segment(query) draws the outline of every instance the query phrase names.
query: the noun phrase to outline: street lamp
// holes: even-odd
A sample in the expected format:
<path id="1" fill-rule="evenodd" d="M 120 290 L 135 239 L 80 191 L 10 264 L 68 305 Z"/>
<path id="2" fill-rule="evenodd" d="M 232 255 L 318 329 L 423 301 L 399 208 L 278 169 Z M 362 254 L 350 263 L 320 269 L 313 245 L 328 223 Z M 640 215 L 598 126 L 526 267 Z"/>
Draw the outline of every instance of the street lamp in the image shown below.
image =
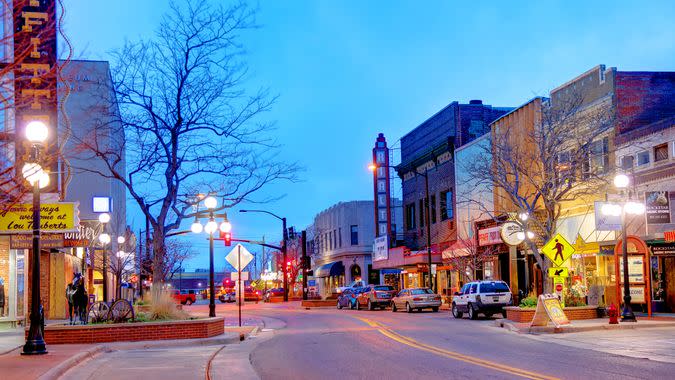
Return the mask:
<path id="1" fill-rule="evenodd" d="M 283 287 L 284 291 L 283 300 L 284 302 L 288 302 L 288 276 L 286 263 L 287 261 L 287 241 L 288 237 L 287 228 L 287 221 L 285 217 L 281 217 L 271 212 L 264 210 L 248 210 L 244 209 L 238 211 L 242 213 L 251 212 L 264 213 L 272 216 L 282 221 L 282 225 L 283 231 L 282 236 L 283 242 L 281 247 L 283 263 L 282 267 L 283 277 Z"/>
<path id="2" fill-rule="evenodd" d="M 427 254 L 428 264 L 428 287 L 434 291 L 432 276 L 432 261 L 431 240 L 430 209 L 431 211 L 430 202 L 429 187 L 428 172 L 428 168 L 425 167 L 425 172 L 420 172 L 415 169 L 415 175 L 419 175 L 425 178 L 425 210 L 423 210 L 425 213 L 426 235 Z M 369 170 L 374 171 L 378 168 L 377 164 L 372 163 L 368 165 Z M 383 167 L 392 168 L 392 166 L 380 165 Z"/>
<path id="3" fill-rule="evenodd" d="M 230 232 L 232 227 L 227 218 L 227 213 L 215 214 L 214 212 L 218 205 L 217 199 L 212 196 L 208 196 L 203 201 L 203 203 L 206 208 L 206 212 L 196 212 L 194 221 L 191 226 L 191 232 L 198 234 L 203 231 L 206 232 L 209 236 L 209 317 L 215 317 L 215 294 L 214 271 L 214 242 L 213 234 L 218 230 Z M 199 221 L 200 216 L 202 218 L 208 218 L 208 222 L 203 226 Z M 220 227 L 215 218 L 221 216 L 225 219 L 221 222 Z"/>
<path id="4" fill-rule="evenodd" d="M 626 219 L 626 214 L 635 215 L 640 215 L 645 213 L 645 205 L 638 202 L 634 202 L 630 200 L 630 192 L 626 201 L 625 189 L 629 186 L 630 180 L 628 176 L 624 174 L 617 174 L 614 179 L 614 184 L 621 192 L 623 200 L 622 204 L 604 204 L 600 211 L 605 215 L 621 216 L 622 258 L 624 293 L 624 306 L 622 310 L 622 322 L 636 322 L 636 318 L 631 307 L 630 285 L 629 280 L 627 242 Z"/>
<path id="5" fill-rule="evenodd" d="M 28 123 L 25 128 L 26 138 L 32 145 L 33 163 L 27 163 L 22 169 L 23 176 L 32 186 L 33 208 L 32 222 L 33 226 L 32 243 L 32 266 L 30 327 L 22 353 L 26 355 L 47 354 L 46 345 L 43 337 L 44 321 L 43 309 L 41 304 L 40 285 L 40 188 L 49 185 L 49 175 L 39 164 L 40 148 L 47 139 L 49 132 L 48 127 L 41 121 L 36 120 Z"/>
<path id="6" fill-rule="evenodd" d="M 106 246 L 110 243 L 112 238 L 109 234 L 105 232 L 107 224 L 110 222 L 111 218 L 110 214 L 106 213 L 101 213 L 98 217 L 99 221 L 102 225 L 102 232 L 99 236 L 99 240 L 102 245 L 102 260 L 103 294 L 103 298 L 104 302 L 108 302 L 108 270 L 107 265 L 108 255 Z"/>

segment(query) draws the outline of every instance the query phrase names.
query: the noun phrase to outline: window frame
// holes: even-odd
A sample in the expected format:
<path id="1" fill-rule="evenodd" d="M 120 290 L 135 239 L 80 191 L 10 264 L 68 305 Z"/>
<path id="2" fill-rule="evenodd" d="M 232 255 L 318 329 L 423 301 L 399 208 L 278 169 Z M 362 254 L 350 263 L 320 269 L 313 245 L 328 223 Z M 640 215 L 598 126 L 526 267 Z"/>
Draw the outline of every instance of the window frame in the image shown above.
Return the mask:
<path id="1" fill-rule="evenodd" d="M 351 246 L 359 245 L 358 244 L 358 225 L 350 225 L 350 238 Z"/>
<path id="2" fill-rule="evenodd" d="M 670 158 L 669 151 L 668 146 L 669 148 L 669 144 L 667 142 L 654 146 L 653 149 L 654 156 L 654 160 L 655 164 L 657 162 L 666 161 Z M 659 150 L 661 149 L 666 152 L 665 153 L 665 157 L 663 158 L 658 158 L 657 151 L 658 150 Z"/>

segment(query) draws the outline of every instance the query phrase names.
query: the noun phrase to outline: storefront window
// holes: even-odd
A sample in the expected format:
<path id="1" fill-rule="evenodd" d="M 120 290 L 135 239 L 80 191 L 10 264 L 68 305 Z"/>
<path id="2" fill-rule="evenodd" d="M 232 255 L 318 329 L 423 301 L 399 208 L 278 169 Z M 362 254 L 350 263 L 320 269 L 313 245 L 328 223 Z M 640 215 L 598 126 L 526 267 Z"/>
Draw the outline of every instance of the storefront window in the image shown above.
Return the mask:
<path id="1" fill-rule="evenodd" d="M 25 279 L 25 251 L 21 250 L 16 250 L 16 277 L 17 291 L 16 310 L 17 308 L 16 317 L 22 317 L 25 315 L 24 304 L 25 293 L 24 289 Z"/>

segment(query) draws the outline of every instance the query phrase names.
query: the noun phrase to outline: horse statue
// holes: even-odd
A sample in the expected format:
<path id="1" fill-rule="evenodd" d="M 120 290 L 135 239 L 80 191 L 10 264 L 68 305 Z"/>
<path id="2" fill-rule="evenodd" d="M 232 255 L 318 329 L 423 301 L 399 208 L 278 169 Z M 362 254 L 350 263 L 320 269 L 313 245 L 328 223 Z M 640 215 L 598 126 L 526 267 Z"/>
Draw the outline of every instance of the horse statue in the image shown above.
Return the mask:
<path id="1" fill-rule="evenodd" d="M 86 324 L 86 317 L 88 302 L 88 297 L 84 285 L 84 278 L 81 273 L 76 273 L 72 282 L 73 283 L 68 284 L 66 290 L 66 296 L 68 301 L 69 311 L 69 320 L 71 325 L 76 324 L 74 317 L 79 319 L 80 324 Z"/>

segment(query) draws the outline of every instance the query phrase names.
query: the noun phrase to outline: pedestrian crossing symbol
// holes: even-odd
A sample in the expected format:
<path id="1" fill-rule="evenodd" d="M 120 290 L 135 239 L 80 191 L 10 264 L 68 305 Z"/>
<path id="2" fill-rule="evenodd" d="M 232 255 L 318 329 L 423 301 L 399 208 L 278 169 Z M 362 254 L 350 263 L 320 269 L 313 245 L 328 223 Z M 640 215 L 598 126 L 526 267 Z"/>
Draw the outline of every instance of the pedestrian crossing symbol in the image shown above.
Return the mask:
<path id="1" fill-rule="evenodd" d="M 555 267 L 561 266 L 564 262 L 570 258 L 575 251 L 571 245 L 562 235 L 558 233 L 542 247 L 542 251 L 551 261 Z"/>

